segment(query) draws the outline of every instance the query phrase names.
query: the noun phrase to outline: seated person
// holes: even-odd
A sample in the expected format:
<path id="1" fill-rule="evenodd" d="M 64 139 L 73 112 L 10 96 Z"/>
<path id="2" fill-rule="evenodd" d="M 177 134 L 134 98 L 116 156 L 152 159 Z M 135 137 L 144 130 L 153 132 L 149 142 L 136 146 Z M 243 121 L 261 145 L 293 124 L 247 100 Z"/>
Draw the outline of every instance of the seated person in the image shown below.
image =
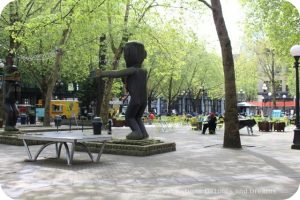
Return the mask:
<path id="1" fill-rule="evenodd" d="M 209 133 L 214 134 L 215 132 L 216 127 L 216 123 L 217 119 L 214 113 L 210 113 L 210 114 L 207 119 L 207 122 L 209 123 L 204 124 L 202 134 L 205 134 L 207 128 L 209 128 Z"/>

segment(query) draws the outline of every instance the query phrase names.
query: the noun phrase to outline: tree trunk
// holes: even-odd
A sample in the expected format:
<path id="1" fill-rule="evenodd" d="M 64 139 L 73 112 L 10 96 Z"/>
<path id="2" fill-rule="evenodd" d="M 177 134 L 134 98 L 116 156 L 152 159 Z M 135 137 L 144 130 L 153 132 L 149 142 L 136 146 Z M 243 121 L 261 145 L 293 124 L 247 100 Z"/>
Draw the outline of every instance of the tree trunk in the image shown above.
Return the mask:
<path id="1" fill-rule="evenodd" d="M 110 44 L 111 44 L 111 48 L 114 54 L 113 64 L 112 65 L 112 69 L 115 70 L 118 68 L 120 59 L 123 52 L 123 48 L 125 44 L 129 39 L 129 35 L 127 27 L 129 15 L 131 1 L 127 0 L 126 5 L 126 7 L 124 17 L 124 21 L 122 35 L 118 48 L 115 47 L 115 44 L 113 39 L 111 25 L 112 27 L 112 21 L 110 13 L 108 13 L 109 34 Z M 111 98 L 111 90 L 113 82 L 113 78 L 108 78 L 105 89 L 103 100 L 101 107 L 101 111 L 100 116 L 102 117 L 103 123 L 105 123 L 106 124 L 108 120 L 109 102 Z"/>
<path id="2" fill-rule="evenodd" d="M 152 104 L 151 106 L 152 102 L 152 97 L 150 96 L 148 96 L 148 100 L 147 103 L 148 107 L 148 111 L 149 113 L 152 112 Z"/>
<path id="3" fill-rule="evenodd" d="M 275 76 L 275 65 L 274 54 L 273 50 L 270 50 L 271 56 L 271 66 L 272 68 L 271 73 L 272 81 L 271 79 L 272 89 L 272 109 L 275 109 L 276 107 L 276 91 Z"/>
<path id="4" fill-rule="evenodd" d="M 197 92 L 194 102 L 194 111 L 199 114 L 201 114 L 201 107 L 200 109 L 201 103 L 201 97 L 200 99 L 201 95 L 201 89 Z"/>
<path id="5" fill-rule="evenodd" d="M 167 112 L 170 116 L 172 113 L 171 108 L 172 110 L 172 101 L 171 103 L 172 99 L 172 91 L 173 83 L 173 79 L 172 75 L 174 74 L 171 74 L 170 81 L 169 80 L 168 95 L 168 105 L 167 110 L 168 108 Z"/>
<path id="6" fill-rule="evenodd" d="M 106 85 L 103 99 L 101 107 L 101 111 L 100 115 L 104 124 L 106 124 L 108 121 L 109 106 L 109 102 L 111 99 L 111 91 L 113 82 L 113 78 L 108 78 L 107 82 L 106 80 Z"/>
<path id="7" fill-rule="evenodd" d="M 56 60 L 54 64 L 53 72 L 50 77 L 47 83 L 47 92 L 45 98 L 45 106 L 44 119 L 43 126 L 50 126 L 50 106 L 53 90 L 56 82 L 59 76 L 63 52 L 61 48 L 58 48 L 56 51 Z M 59 46 L 61 46 L 65 44 L 71 31 L 71 28 L 69 24 L 68 27 L 68 28 L 63 31 L 62 37 L 59 43 Z"/>
<path id="8" fill-rule="evenodd" d="M 53 87 L 48 86 L 47 91 L 45 97 L 45 106 L 44 115 L 43 126 L 50 126 L 51 119 L 50 114 L 50 105 L 52 97 L 52 92 L 54 87 L 54 83 L 53 86 Z"/>
<path id="9" fill-rule="evenodd" d="M 100 116 L 101 112 L 101 107 L 103 100 L 103 99 L 105 92 L 105 82 L 102 78 L 98 78 L 95 80 L 96 90 L 96 111 L 95 115 L 98 116 Z M 100 36 L 99 43 L 100 41 L 99 52 L 99 66 L 98 64 L 99 69 L 104 70 L 104 69 L 106 65 L 106 55 L 107 49 L 106 40 L 106 36 L 107 35 L 103 34 Z"/>
<path id="10" fill-rule="evenodd" d="M 200 114 L 200 101 L 201 101 L 199 97 L 197 97 L 194 101 L 194 111 L 199 114 Z"/>
<path id="11" fill-rule="evenodd" d="M 62 54 L 63 54 L 61 49 L 57 49 L 56 56 L 56 60 L 54 66 L 54 71 L 47 85 L 47 91 L 45 97 L 45 108 L 44 117 L 43 126 L 50 126 L 51 119 L 50 112 L 50 107 L 52 96 L 53 90 L 55 86 L 55 82 L 57 81 L 59 74 L 62 58 Z"/>
<path id="12" fill-rule="evenodd" d="M 225 123 L 225 127 L 223 147 L 230 148 L 241 148 L 241 144 L 239 130 L 238 112 L 237 105 L 237 101 L 235 79 L 234 62 L 232 53 L 232 49 L 230 40 L 225 23 L 223 16 L 220 0 L 211 0 L 211 3 L 214 21 L 218 37 L 220 42 L 222 54 L 224 75 L 225 83 L 225 117 L 224 121 Z"/>
<path id="13" fill-rule="evenodd" d="M 96 86 L 96 92 L 95 90 L 96 94 L 96 107 L 95 114 L 96 116 L 100 116 L 101 114 L 101 108 L 103 107 L 101 107 L 105 93 L 106 90 L 105 89 L 106 81 L 101 78 L 97 78 L 94 80 L 95 82 L 94 86 L 95 84 Z"/>

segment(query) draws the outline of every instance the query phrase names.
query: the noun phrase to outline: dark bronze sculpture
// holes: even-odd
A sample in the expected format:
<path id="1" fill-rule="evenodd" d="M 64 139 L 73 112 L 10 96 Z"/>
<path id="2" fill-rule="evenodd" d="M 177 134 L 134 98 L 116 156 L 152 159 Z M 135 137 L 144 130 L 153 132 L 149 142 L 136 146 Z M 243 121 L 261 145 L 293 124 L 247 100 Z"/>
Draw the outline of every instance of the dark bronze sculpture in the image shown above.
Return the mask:
<path id="1" fill-rule="evenodd" d="M 92 77 L 108 77 L 119 78 L 123 77 L 127 89 L 131 97 L 130 101 L 125 114 L 125 118 L 127 125 L 131 128 L 132 132 L 126 136 L 127 139 L 136 140 L 145 139 L 149 137 L 142 120 L 143 113 L 147 105 L 147 71 L 141 67 L 144 60 L 147 56 L 147 52 L 146 52 L 143 44 L 138 42 L 127 42 L 124 47 L 124 57 L 126 64 L 127 69 L 119 70 L 105 71 L 97 70 L 92 73 Z"/>
<path id="2" fill-rule="evenodd" d="M 20 75 L 18 70 L 16 66 L 12 66 L 8 67 L 7 70 L 6 74 L 4 78 L 5 83 L 4 84 L 5 89 L 4 100 L 5 121 L 5 131 L 18 131 L 18 129 L 14 126 L 16 126 L 17 120 L 19 113 L 18 109 L 16 105 L 16 102 L 20 93 L 20 87 L 19 83 L 20 79 Z"/>

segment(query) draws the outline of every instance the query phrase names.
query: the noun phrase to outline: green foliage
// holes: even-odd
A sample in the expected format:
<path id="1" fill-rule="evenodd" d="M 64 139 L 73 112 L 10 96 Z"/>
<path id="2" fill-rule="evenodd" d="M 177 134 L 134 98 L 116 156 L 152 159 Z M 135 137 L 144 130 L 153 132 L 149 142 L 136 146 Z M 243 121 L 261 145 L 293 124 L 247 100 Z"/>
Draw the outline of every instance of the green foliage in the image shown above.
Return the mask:
<path id="1" fill-rule="evenodd" d="M 18 44 L 15 49 L 17 62 L 21 70 L 22 80 L 28 84 L 37 85 L 44 93 L 49 84 L 53 74 L 56 58 L 56 48 L 62 48 L 63 56 L 57 79 L 61 79 L 65 82 L 75 82 L 80 83 L 80 88 L 89 94 L 79 94 L 80 98 L 85 98 L 84 102 L 92 99 L 84 97 L 88 95 L 92 97 L 91 84 L 87 79 L 91 70 L 99 67 L 99 37 L 102 33 L 107 35 L 106 69 L 111 69 L 115 53 L 111 47 L 119 47 L 125 28 L 128 32 L 127 36 L 131 39 L 143 41 L 149 54 L 144 64 L 150 74 L 148 82 L 149 90 L 155 96 L 160 96 L 173 101 L 181 92 L 186 91 L 196 98 L 202 86 L 206 88 L 211 98 L 219 98 L 223 96 L 223 75 L 220 57 L 207 51 L 204 42 L 189 28 L 185 24 L 185 16 L 170 17 L 170 13 L 177 12 L 181 13 L 183 8 L 188 8 L 201 13 L 202 9 L 197 4 L 186 1 L 175 1 L 167 0 L 162 2 L 154 0 L 150 1 L 143 0 L 131 1 L 127 27 L 124 24 L 124 16 L 127 0 L 104 1 L 91 1 L 69 0 L 60 1 L 28 0 L 18 0 L 13 4 L 19 13 L 19 19 L 13 24 L 6 23 L 4 19 L 9 19 L 10 13 L 9 6 L 4 10 L 0 23 L 0 31 L 4 34 L 0 35 L 1 44 L 7 48 L 0 48 L 0 56 L 5 58 L 9 45 L 9 36 Z M 117 96 L 121 93 L 122 83 L 117 79 L 112 88 L 112 93 Z M 63 33 L 69 26 L 71 31 L 63 45 L 59 45 L 62 38 Z M 121 58 L 119 65 L 124 67 L 124 62 Z M 172 86 L 169 85 L 172 78 Z"/>
<path id="2" fill-rule="evenodd" d="M 289 51 L 292 46 L 299 43 L 300 37 L 300 19 L 298 10 L 290 3 L 288 1 L 282 0 L 271 1 L 267 0 L 239 0 L 244 6 L 246 10 L 246 28 L 248 36 L 249 43 L 254 43 L 258 41 L 267 41 L 268 49 L 274 49 L 276 57 L 276 61 L 280 63 L 281 67 L 292 67 L 293 59 L 291 56 Z M 288 83 L 291 93 L 293 93 L 294 82 L 292 73 L 287 73 L 289 81 Z M 286 72 L 291 72 L 292 69 L 290 69 Z"/>
<path id="3" fill-rule="evenodd" d="M 237 91 L 243 90 L 244 91 L 246 96 L 246 100 L 256 100 L 257 96 L 257 92 L 258 73 L 258 67 L 257 69 L 258 63 L 256 57 L 248 56 L 247 56 L 245 52 L 241 52 L 241 53 L 236 59 L 235 65 L 236 69 L 236 77 Z"/>

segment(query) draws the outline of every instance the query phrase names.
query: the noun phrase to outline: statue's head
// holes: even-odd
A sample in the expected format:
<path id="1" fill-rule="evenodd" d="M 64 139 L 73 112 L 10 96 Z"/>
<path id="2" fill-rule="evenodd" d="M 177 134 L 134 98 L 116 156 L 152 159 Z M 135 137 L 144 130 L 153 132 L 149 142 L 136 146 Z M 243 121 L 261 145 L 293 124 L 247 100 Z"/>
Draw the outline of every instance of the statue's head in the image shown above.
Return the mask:
<path id="1" fill-rule="evenodd" d="M 143 44 L 139 42 L 133 41 L 129 42 L 127 42 L 124 47 L 124 57 L 127 67 L 131 67 L 133 66 L 137 67 L 141 67 L 141 65 L 146 57 L 147 57 L 147 52 L 146 52 Z"/>

